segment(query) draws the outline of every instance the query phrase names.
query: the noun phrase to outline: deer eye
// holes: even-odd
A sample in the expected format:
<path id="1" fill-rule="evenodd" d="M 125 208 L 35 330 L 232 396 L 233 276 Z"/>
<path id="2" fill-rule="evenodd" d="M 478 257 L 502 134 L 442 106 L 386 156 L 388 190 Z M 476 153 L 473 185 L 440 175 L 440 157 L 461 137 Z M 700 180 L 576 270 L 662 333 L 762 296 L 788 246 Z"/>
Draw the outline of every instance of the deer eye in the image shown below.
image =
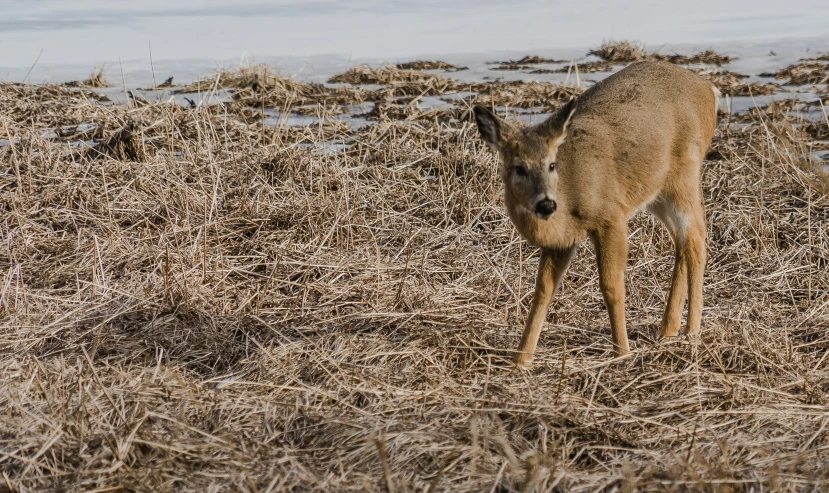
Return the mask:
<path id="1" fill-rule="evenodd" d="M 515 166 L 514 171 L 515 169 L 515 174 L 522 177 L 527 176 L 527 171 L 526 167 L 522 165 L 517 165 L 519 166 Z"/>
<path id="2" fill-rule="evenodd" d="M 553 162 L 549 164 L 549 171 L 551 172 L 555 171 L 556 167 L 556 164 L 557 163 Z"/>

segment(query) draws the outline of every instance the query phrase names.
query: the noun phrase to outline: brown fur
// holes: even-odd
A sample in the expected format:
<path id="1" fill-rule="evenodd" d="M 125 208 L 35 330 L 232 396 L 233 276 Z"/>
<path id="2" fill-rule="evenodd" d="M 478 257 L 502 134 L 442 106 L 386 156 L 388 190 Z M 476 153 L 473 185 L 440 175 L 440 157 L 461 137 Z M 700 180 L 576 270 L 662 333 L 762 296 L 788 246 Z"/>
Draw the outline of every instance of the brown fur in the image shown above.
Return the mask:
<path id="1" fill-rule="evenodd" d="M 534 127 L 515 128 L 480 106 L 474 109 L 481 136 L 501 154 L 506 207 L 515 227 L 529 243 L 542 248 L 535 294 L 516 360 L 520 365 L 530 362 L 551 299 L 580 241 L 589 236 L 595 244 L 602 292 L 609 311 L 614 347 L 618 355 L 629 353 L 624 312 L 624 272 L 627 261 L 627 221 L 630 216 L 645 205 L 671 231 L 676 248 L 676 265 L 659 336 L 677 336 L 686 293 L 690 292 L 687 332 L 692 335 L 700 331 L 702 300 L 702 277 L 706 258 L 704 214 L 700 186 L 700 167 L 714 133 L 717 102 L 714 88 L 689 70 L 664 62 L 637 62 L 591 87 L 576 100 L 570 101 L 548 120 Z M 555 212 L 546 218 L 534 213 L 539 200 L 555 201 Z"/>

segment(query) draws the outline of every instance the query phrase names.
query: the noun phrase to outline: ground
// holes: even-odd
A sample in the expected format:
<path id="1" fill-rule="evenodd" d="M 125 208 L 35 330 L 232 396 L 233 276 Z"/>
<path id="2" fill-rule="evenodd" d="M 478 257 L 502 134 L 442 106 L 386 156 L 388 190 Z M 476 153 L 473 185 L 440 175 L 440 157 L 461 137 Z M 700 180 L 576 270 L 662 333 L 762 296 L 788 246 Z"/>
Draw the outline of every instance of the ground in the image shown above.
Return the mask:
<path id="1" fill-rule="evenodd" d="M 803 117 L 816 107 L 779 103 L 738 115 L 723 114 L 702 172 L 709 246 L 702 334 L 698 339 L 655 340 L 672 267 L 673 248 L 665 228 L 644 213 L 631 220 L 626 308 L 633 355 L 614 359 L 591 246 L 585 243 L 552 306 L 533 366 L 525 371 L 510 364 L 531 296 L 537 252 L 519 238 L 504 212 L 495 156 L 480 141 L 463 99 L 449 109 L 421 109 L 417 94 L 447 92 L 444 76 L 387 72 L 381 89 L 308 85 L 251 68 L 207 79 L 236 88 L 233 99 L 221 102 L 189 95 L 193 105 L 135 100 L 126 106 L 99 101 L 93 90 L 53 85 L 1 84 L 0 211 L 2 290 L 0 297 L 0 491 L 819 491 L 829 486 L 829 352 L 829 183 L 812 154 L 829 135 L 827 122 Z M 492 84 L 475 88 L 482 100 L 506 107 L 515 97 L 550 109 L 581 89 L 572 86 Z M 352 128 L 333 117 L 360 101 L 382 101 L 362 128 Z M 319 118 L 308 126 L 269 125 L 263 107 L 311 113 Z"/>

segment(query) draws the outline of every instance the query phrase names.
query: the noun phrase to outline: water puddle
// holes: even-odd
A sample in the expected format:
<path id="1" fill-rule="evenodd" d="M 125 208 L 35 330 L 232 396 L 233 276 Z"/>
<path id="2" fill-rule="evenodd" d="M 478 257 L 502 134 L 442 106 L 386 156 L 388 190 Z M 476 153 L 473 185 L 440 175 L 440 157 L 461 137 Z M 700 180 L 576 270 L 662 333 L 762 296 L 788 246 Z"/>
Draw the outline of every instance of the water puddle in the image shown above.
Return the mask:
<path id="1" fill-rule="evenodd" d="M 365 113 L 367 109 L 373 108 L 373 104 L 362 103 L 364 104 L 352 105 L 348 106 L 348 113 L 321 117 L 312 115 L 300 114 L 293 112 L 283 112 L 270 108 L 265 108 L 264 112 L 265 116 L 263 121 L 264 125 L 272 128 L 277 126 L 296 127 L 300 127 L 317 125 L 324 121 L 337 122 L 341 122 L 347 125 L 350 130 L 357 130 L 365 126 L 373 124 L 374 122 L 362 117 L 356 116 Z"/>

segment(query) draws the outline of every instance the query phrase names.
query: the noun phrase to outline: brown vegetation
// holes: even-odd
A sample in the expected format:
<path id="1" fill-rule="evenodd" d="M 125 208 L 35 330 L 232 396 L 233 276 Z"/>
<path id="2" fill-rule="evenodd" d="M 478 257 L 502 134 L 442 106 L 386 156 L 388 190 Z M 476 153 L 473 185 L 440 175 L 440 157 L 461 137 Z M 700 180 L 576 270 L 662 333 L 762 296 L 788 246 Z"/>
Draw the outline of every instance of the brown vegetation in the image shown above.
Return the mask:
<path id="1" fill-rule="evenodd" d="M 105 80 L 104 75 L 104 67 L 96 67 L 91 72 L 87 79 L 80 81 L 71 81 L 63 84 L 68 87 L 83 88 L 102 88 L 110 86 Z"/>
<path id="2" fill-rule="evenodd" d="M 688 55 L 673 54 L 647 53 L 644 44 L 630 41 L 605 41 L 599 48 L 589 51 L 589 55 L 599 56 L 600 60 L 578 62 L 578 70 L 585 73 L 602 72 L 608 72 L 613 70 L 614 66 L 623 65 L 643 60 L 655 60 L 684 65 L 704 64 L 720 66 L 732 62 L 735 58 L 710 50 L 706 50 Z M 493 62 L 496 66 L 490 70 L 501 70 L 522 71 L 533 74 L 566 73 L 574 69 L 572 63 L 565 66 L 552 69 L 535 67 L 536 64 L 554 64 L 567 63 L 566 60 L 547 59 L 537 56 L 526 56 L 518 60 L 511 60 L 503 62 Z"/>
<path id="3" fill-rule="evenodd" d="M 589 51 L 589 54 L 597 56 L 607 61 L 621 63 L 628 63 L 644 59 L 647 54 L 645 50 L 645 44 L 629 41 L 604 41 L 600 47 Z"/>
<path id="4" fill-rule="evenodd" d="M 648 56 L 649 59 L 667 61 L 671 63 L 684 65 L 697 64 L 707 64 L 720 66 L 732 62 L 734 58 L 727 55 L 720 54 L 712 50 L 703 50 L 705 51 L 694 53 L 691 55 L 681 55 L 677 54 L 671 55 L 666 55 L 655 53 Z"/>
<path id="5" fill-rule="evenodd" d="M 350 69 L 329 79 L 328 83 L 345 83 L 355 85 L 384 85 L 386 89 L 385 93 L 387 97 L 400 96 L 437 95 L 450 91 L 454 82 L 439 75 L 415 70 L 406 70 L 391 66 L 377 68 L 361 65 Z"/>
<path id="6" fill-rule="evenodd" d="M 748 76 L 731 71 L 719 69 L 712 70 L 705 68 L 693 69 L 699 75 L 713 84 L 724 94 L 732 96 L 747 96 L 768 95 L 773 94 L 779 90 L 780 86 L 776 83 L 744 82 Z"/>
<path id="7" fill-rule="evenodd" d="M 829 84 L 829 63 L 823 63 L 829 60 L 829 55 L 824 55 L 813 59 L 805 59 L 773 73 L 761 74 L 765 76 L 772 76 L 776 78 L 786 80 L 786 84 L 791 85 L 822 84 Z"/>
<path id="8" fill-rule="evenodd" d="M 533 55 L 531 56 L 526 56 L 518 60 L 511 60 L 503 62 L 493 62 L 498 65 L 491 70 L 517 70 L 532 69 L 534 64 L 550 64 L 565 63 L 567 60 L 561 60 L 549 59 Z"/>
<path id="9" fill-rule="evenodd" d="M 473 104 L 481 104 L 487 106 L 500 106 L 526 108 L 538 108 L 547 110 L 558 107 L 560 102 L 568 100 L 573 96 L 582 92 L 584 88 L 573 85 L 562 85 L 549 82 L 523 81 L 494 81 L 495 82 L 473 84 L 469 86 L 469 90 L 477 92 L 477 94 L 463 99 L 462 103 L 465 107 L 469 107 Z"/>
<path id="10" fill-rule="evenodd" d="M 184 108 L 170 103 L 115 105 L 99 102 L 94 92 L 60 87 L 0 83 L 0 238 L 0 372 L 0 491 L 353 491 L 822 491 L 829 483 L 826 407 L 829 403 L 829 183 L 810 157 L 817 137 L 794 112 L 777 111 L 739 124 L 722 120 L 702 175 L 710 249 L 701 340 L 655 343 L 673 252 L 667 232 L 646 215 L 633 222 L 628 296 L 634 357 L 615 361 L 590 246 L 577 256 L 551 312 L 531 371 L 517 371 L 508 362 L 525 316 L 538 254 L 517 237 L 503 210 L 494 156 L 480 144 L 473 124 L 463 110 L 450 119 L 413 119 L 388 112 L 357 131 L 329 118 L 303 127 L 264 126 L 261 101 L 316 103 L 325 89 L 260 73 L 225 73 L 198 84 L 202 92 L 239 82 L 236 100 Z M 498 83 L 477 98 L 518 106 L 570 97 L 556 86 Z M 411 84 L 438 88 L 436 79 L 414 79 Z M 87 150 L 70 137 L 97 142 Z"/>
<path id="11" fill-rule="evenodd" d="M 618 65 L 612 62 L 601 60 L 597 61 L 575 63 L 553 70 L 554 73 L 577 73 L 575 72 L 583 73 L 606 72 L 612 71 L 615 65 Z"/>
<path id="12" fill-rule="evenodd" d="M 449 72 L 467 70 L 467 67 L 461 67 L 441 61 L 427 61 L 420 60 L 411 62 L 399 63 L 396 66 L 397 68 L 407 70 L 443 70 Z"/>

